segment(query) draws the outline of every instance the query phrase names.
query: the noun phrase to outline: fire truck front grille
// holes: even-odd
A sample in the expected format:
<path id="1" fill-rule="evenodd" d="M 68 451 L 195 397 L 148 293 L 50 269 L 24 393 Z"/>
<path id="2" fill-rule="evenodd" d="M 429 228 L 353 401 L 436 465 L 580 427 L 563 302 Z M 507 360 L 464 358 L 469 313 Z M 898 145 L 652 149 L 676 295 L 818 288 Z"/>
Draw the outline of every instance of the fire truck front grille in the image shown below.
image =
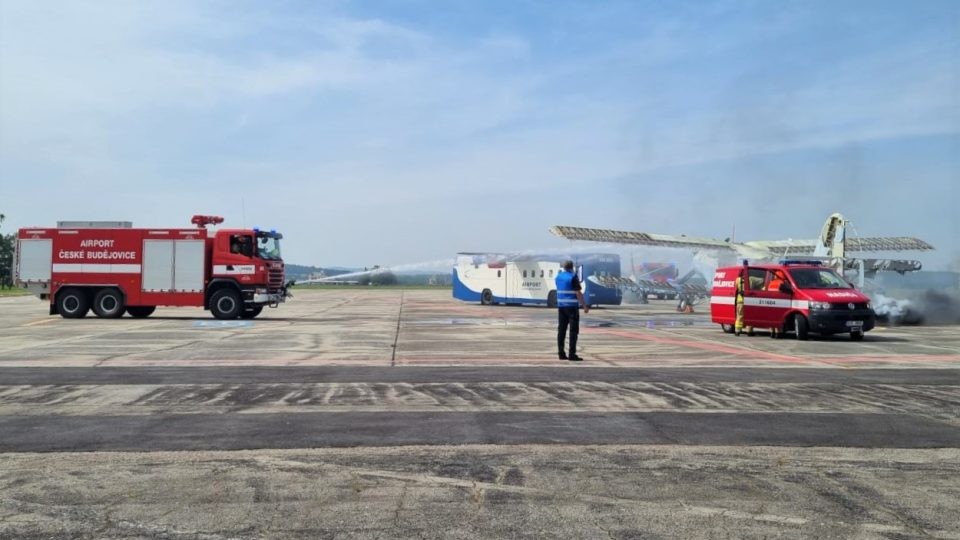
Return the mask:
<path id="1" fill-rule="evenodd" d="M 271 288 L 278 288 L 283 286 L 284 280 L 284 273 L 282 269 L 275 270 L 271 269 L 268 273 L 268 286 Z"/>

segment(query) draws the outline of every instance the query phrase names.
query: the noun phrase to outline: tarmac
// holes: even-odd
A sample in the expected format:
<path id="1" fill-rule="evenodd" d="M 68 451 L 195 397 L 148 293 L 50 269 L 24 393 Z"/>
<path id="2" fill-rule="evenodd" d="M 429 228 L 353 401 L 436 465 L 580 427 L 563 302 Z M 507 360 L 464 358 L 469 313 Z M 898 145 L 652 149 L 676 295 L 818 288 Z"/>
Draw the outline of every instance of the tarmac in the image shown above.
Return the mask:
<path id="1" fill-rule="evenodd" d="M 218 321 L 197 308 L 161 308 L 150 318 L 62 320 L 31 296 L 0 299 L 0 538 L 487 538 L 491 537 L 726 538 L 960 538 L 960 334 L 956 326 L 878 327 L 859 343 L 842 336 L 802 341 L 728 335 L 710 322 L 705 306 L 693 314 L 677 314 L 671 301 L 608 307 L 582 315 L 579 352 L 585 363 L 560 362 L 555 355 L 555 310 L 535 307 L 483 306 L 455 301 L 446 290 L 344 289 L 297 290 L 292 301 L 251 321 Z"/>

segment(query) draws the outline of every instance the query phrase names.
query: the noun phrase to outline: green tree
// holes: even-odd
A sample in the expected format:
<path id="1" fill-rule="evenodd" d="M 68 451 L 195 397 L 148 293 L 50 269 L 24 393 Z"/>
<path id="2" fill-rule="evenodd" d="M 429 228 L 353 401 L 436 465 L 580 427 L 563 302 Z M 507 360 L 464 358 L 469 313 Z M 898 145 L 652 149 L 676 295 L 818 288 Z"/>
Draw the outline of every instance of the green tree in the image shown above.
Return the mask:
<path id="1" fill-rule="evenodd" d="M 12 271 L 15 237 L 13 234 L 5 235 L 0 230 L 0 288 L 8 288 L 12 287 Z M 0 228 L 5 220 L 5 215 L 0 212 Z"/>

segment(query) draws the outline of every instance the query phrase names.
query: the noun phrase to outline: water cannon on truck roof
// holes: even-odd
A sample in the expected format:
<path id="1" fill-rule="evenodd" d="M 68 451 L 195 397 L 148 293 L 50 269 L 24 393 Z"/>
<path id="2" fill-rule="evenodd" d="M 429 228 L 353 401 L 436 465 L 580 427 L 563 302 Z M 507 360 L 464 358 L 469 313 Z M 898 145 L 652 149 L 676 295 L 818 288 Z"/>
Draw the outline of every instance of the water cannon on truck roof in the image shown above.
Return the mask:
<path id="1" fill-rule="evenodd" d="M 217 225 L 223 222 L 225 219 L 219 216 L 214 216 L 194 215 L 191 220 L 191 223 L 195 224 L 199 228 L 205 228 L 207 225 L 212 224 Z"/>

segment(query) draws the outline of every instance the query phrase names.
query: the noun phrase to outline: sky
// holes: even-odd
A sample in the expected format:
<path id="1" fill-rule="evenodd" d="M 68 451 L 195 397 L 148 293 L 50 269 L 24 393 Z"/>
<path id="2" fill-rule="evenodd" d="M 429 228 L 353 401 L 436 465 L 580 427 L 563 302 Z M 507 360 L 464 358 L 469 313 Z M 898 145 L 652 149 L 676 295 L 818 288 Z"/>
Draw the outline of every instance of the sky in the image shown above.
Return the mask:
<path id="1" fill-rule="evenodd" d="M 126 220 L 143 227 L 187 227 L 193 214 L 222 215 L 228 225 L 281 230 L 286 262 L 323 266 L 392 266 L 447 258 L 459 251 L 522 251 L 570 247 L 547 230 L 559 224 L 726 238 L 735 226 L 737 240 L 815 238 L 829 213 L 843 212 L 860 236 L 906 235 L 921 237 L 939 248 L 935 253 L 910 255 L 934 270 L 960 264 L 960 2 L 952 1 L 496 1 L 282 1 L 45 2 L 0 0 L 0 213 L 5 214 L 4 232 L 24 226 L 54 226 L 58 220 Z"/>

